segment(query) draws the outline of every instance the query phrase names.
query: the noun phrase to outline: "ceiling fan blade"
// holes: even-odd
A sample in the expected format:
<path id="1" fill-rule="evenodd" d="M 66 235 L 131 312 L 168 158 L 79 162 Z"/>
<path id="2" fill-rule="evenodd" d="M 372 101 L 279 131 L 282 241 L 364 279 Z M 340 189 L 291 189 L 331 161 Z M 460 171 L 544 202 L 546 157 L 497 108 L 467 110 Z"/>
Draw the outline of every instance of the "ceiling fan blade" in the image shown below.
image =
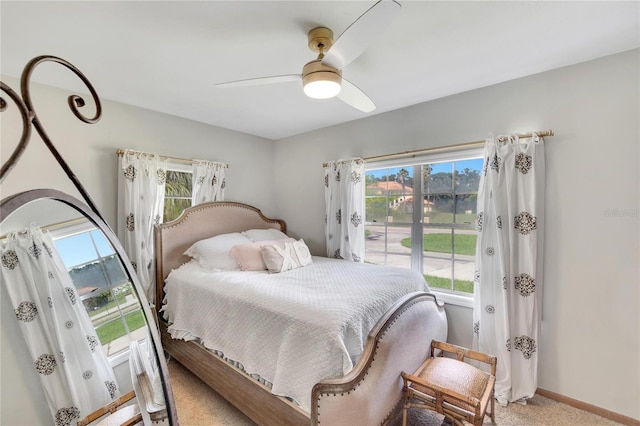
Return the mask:
<path id="1" fill-rule="evenodd" d="M 294 81 L 300 81 L 302 77 L 300 74 L 293 74 L 289 75 L 281 75 L 277 76 L 263 77 L 239 80 L 215 84 L 215 87 L 222 88 L 242 87 L 249 86 L 260 85 L 273 84 Z"/>
<path id="2" fill-rule="evenodd" d="M 379 0 L 355 21 L 337 38 L 328 52 L 326 52 L 322 62 L 341 70 L 363 53 L 384 31 L 391 23 L 401 9 L 401 5 L 394 0 Z"/>
<path id="3" fill-rule="evenodd" d="M 347 80 L 343 78 L 342 81 L 341 89 L 337 97 L 347 104 L 359 110 L 367 113 L 373 111 L 376 107 L 372 100 L 359 88 Z"/>

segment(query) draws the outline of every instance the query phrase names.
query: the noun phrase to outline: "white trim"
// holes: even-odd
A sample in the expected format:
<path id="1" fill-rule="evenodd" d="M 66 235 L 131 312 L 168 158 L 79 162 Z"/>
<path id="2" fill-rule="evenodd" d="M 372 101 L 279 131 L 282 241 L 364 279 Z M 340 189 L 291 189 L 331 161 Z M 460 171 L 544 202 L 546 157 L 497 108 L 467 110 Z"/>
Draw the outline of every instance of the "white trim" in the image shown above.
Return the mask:
<path id="1" fill-rule="evenodd" d="M 166 164 L 166 169 L 169 171 L 175 171 L 189 173 L 193 173 L 193 168 L 192 164 L 188 164 L 177 162 L 173 162 L 169 159 Z"/>
<path id="2" fill-rule="evenodd" d="M 95 230 L 99 230 L 95 225 L 95 224 L 86 219 L 81 220 L 77 220 L 71 223 L 62 225 L 53 229 L 48 230 L 48 232 L 54 241 L 59 239 L 74 236 L 83 233 Z"/>
<path id="3" fill-rule="evenodd" d="M 473 294 L 469 296 L 464 295 L 456 293 L 438 291 L 434 288 L 430 288 L 430 292 L 435 294 L 438 300 L 444 302 L 444 303 L 473 309 L 474 305 L 474 301 Z"/>
<path id="4" fill-rule="evenodd" d="M 114 368 L 126 362 L 128 362 L 129 357 L 129 353 L 130 351 L 128 347 L 127 348 L 109 357 L 108 358 L 110 364 L 111 364 L 112 368 Z"/>
<path id="5" fill-rule="evenodd" d="M 414 157 L 401 159 L 392 159 L 368 162 L 365 163 L 365 171 L 386 168 L 393 168 L 418 165 L 455 161 L 461 161 L 479 158 L 483 158 L 484 148 L 481 147 L 449 152 L 441 153 L 426 154 Z"/>
<path id="6" fill-rule="evenodd" d="M 130 349 L 128 345 L 126 348 L 120 351 L 115 354 L 108 357 L 109 362 L 113 368 L 114 368 L 129 361 Z M 140 346 L 144 349 L 146 354 L 148 352 L 147 343 L 147 339 L 145 338 L 139 341 Z"/>

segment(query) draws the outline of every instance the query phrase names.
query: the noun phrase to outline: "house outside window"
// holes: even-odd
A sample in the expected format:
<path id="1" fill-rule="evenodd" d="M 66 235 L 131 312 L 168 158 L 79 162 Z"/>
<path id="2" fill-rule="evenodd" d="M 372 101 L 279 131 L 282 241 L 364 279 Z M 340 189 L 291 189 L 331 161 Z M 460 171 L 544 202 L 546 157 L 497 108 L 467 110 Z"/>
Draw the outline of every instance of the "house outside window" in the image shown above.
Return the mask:
<path id="1" fill-rule="evenodd" d="M 128 349 L 131 339 L 141 340 L 146 337 L 146 321 L 132 284 L 112 246 L 101 231 L 88 221 L 83 221 L 59 228 L 50 232 L 61 258 L 68 271 L 106 354 L 110 357 Z"/>
<path id="2" fill-rule="evenodd" d="M 407 162 L 392 161 L 367 165 L 366 182 L 365 262 L 410 268 L 423 274 L 432 291 L 439 292 L 447 302 L 471 306 L 475 268 L 477 196 L 483 163 L 481 150 L 475 149 L 461 152 L 427 156 Z"/>

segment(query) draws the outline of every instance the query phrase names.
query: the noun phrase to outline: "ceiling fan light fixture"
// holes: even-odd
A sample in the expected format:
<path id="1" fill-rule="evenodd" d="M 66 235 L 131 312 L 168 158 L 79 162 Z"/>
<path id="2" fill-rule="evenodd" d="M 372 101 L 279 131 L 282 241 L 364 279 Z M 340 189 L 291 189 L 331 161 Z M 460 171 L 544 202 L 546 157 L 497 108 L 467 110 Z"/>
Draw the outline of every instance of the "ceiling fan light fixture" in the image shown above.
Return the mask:
<path id="1" fill-rule="evenodd" d="M 320 76 L 313 74 L 314 78 L 304 83 L 304 91 L 307 96 L 317 99 L 326 99 L 334 97 L 339 94 L 341 87 L 340 82 L 335 80 L 335 74 L 325 73 L 328 75 Z"/>
<path id="2" fill-rule="evenodd" d="M 340 71 L 330 66 L 323 64 L 319 59 L 308 63 L 304 66 L 302 79 L 304 92 L 309 97 L 317 99 L 327 99 L 338 95 L 341 89 L 342 78 Z"/>

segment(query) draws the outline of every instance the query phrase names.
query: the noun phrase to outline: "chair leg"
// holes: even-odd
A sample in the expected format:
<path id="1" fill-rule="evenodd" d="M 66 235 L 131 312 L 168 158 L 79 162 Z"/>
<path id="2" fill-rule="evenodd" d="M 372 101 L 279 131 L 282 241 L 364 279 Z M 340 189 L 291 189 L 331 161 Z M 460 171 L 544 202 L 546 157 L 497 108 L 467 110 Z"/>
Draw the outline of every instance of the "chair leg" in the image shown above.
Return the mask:
<path id="1" fill-rule="evenodd" d="M 495 424 L 495 399 L 492 394 L 491 401 L 491 413 L 490 417 L 493 423 Z"/>
<path id="2" fill-rule="evenodd" d="M 407 418 L 407 412 L 408 408 L 406 404 L 403 407 L 402 424 L 402 426 L 406 426 Z"/>

